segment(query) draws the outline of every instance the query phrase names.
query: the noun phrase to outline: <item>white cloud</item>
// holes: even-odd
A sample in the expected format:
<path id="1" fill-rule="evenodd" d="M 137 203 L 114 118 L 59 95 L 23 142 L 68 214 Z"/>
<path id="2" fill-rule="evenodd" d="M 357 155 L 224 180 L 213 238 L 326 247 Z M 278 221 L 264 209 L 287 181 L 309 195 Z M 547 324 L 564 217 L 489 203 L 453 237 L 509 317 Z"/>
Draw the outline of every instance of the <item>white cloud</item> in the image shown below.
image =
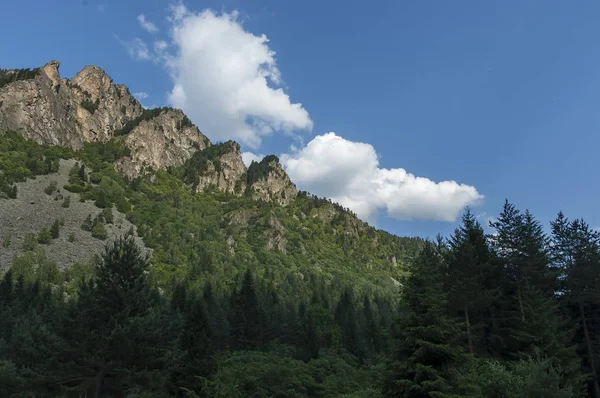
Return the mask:
<path id="1" fill-rule="evenodd" d="M 133 95 L 136 99 L 141 100 L 148 98 L 150 96 L 145 92 L 135 92 L 137 93 L 133 93 Z"/>
<path id="2" fill-rule="evenodd" d="M 149 50 L 145 41 L 137 37 L 130 41 L 124 41 L 117 37 L 119 41 L 127 50 L 130 56 L 135 59 L 140 60 L 155 60 L 155 55 Z"/>
<path id="3" fill-rule="evenodd" d="M 373 222 L 378 210 L 385 210 L 392 217 L 405 220 L 412 219 L 426 219 L 451 222 L 455 221 L 466 205 L 477 205 L 484 197 L 474 187 L 452 181 L 435 182 L 429 179 L 413 175 L 401 168 L 390 169 L 380 168 L 377 153 L 370 144 L 349 141 L 333 133 L 328 133 L 314 138 L 303 148 L 294 153 L 281 155 L 281 161 L 290 176 L 300 187 L 320 196 L 325 196 L 351 209 L 361 218 Z"/>
<path id="4" fill-rule="evenodd" d="M 133 57 L 140 59 L 160 60 L 168 70 L 173 80 L 173 86 L 168 95 L 169 104 L 181 109 L 214 141 L 236 140 L 252 149 L 258 149 L 263 137 L 279 131 L 292 135 L 297 131 L 312 131 L 313 123 L 308 113 L 300 103 L 293 103 L 287 93 L 279 86 L 282 82 L 280 72 L 276 64 L 275 54 L 268 45 L 268 38 L 264 35 L 258 36 L 246 31 L 237 18 L 237 12 L 219 14 L 209 10 L 198 12 L 189 11 L 181 4 L 171 6 L 171 16 L 167 19 L 170 24 L 170 43 L 160 39 L 154 43 L 154 50 L 151 55 L 144 42 L 137 38 L 127 46 Z"/>
<path id="5" fill-rule="evenodd" d="M 157 26 L 153 23 L 145 18 L 144 14 L 140 14 L 136 17 L 141 27 L 148 32 L 152 33 L 156 33 L 158 30 Z"/>
<path id="6" fill-rule="evenodd" d="M 248 167 L 251 165 L 252 161 L 260 162 L 264 157 L 264 155 L 258 155 L 248 151 L 246 152 L 242 152 L 241 156 L 242 156 L 243 163 Z"/>

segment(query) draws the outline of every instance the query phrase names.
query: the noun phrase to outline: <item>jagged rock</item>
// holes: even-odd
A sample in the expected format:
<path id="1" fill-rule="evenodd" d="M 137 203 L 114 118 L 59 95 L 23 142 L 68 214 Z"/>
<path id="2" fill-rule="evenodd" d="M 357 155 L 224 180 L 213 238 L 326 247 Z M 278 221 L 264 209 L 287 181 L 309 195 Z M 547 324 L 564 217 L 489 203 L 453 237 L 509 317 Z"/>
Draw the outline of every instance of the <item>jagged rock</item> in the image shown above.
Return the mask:
<path id="1" fill-rule="evenodd" d="M 75 148 L 81 148 L 83 141 L 73 111 L 75 104 L 71 91 L 60 79 L 58 73 L 59 63 L 54 60 L 42 67 L 35 78 L 24 80 L 19 80 L 8 84 L 0 89 L 0 132 L 11 130 L 19 132 L 26 138 L 43 144 L 69 146 Z"/>
<path id="2" fill-rule="evenodd" d="M 244 177 L 246 172 L 246 167 L 242 160 L 240 146 L 237 142 L 229 141 L 212 147 L 214 154 L 207 154 L 201 167 L 196 184 L 196 191 L 200 192 L 210 187 L 216 188 L 217 190 L 241 196 L 245 190 L 246 185 Z M 205 155 L 201 153 L 199 156 Z"/>
<path id="3" fill-rule="evenodd" d="M 287 246 L 287 241 L 284 235 L 285 228 L 277 218 L 275 215 L 271 215 L 269 222 L 270 229 L 268 230 L 267 235 L 266 249 L 271 250 L 276 249 L 285 254 L 287 251 L 286 244 Z"/>
<path id="4" fill-rule="evenodd" d="M 148 120 L 144 120 L 129 133 L 124 139 L 124 143 L 130 150 L 130 156 L 120 159 L 116 164 L 117 169 L 130 178 L 138 177 L 147 173 L 172 166 L 180 166 L 196 152 L 205 149 L 210 143 L 206 137 L 202 135 L 196 126 L 184 123 L 185 117 L 182 111 L 169 109 Z"/>
<path id="5" fill-rule="evenodd" d="M 291 181 L 281 165 L 278 158 L 273 155 L 264 158 L 258 163 L 253 163 L 250 167 L 248 171 L 250 185 L 249 187 L 253 199 L 260 200 L 268 202 L 273 201 L 282 206 L 286 206 L 297 197 L 298 192 L 295 185 Z M 257 170 L 253 174 L 253 169 Z"/>
<path id="6" fill-rule="evenodd" d="M 75 107 L 77 122 L 81 129 L 81 133 L 85 142 L 106 141 L 112 138 L 117 130 L 123 127 L 126 122 L 142 115 L 142 108 L 138 101 L 130 94 L 126 86 L 113 84 L 113 80 L 99 66 L 85 66 L 72 80 L 66 82 L 76 100 L 76 107 Z"/>
<path id="7" fill-rule="evenodd" d="M 142 114 L 141 104 L 130 95 L 126 86 L 112 84 L 111 78 L 100 68 L 93 66 L 87 66 L 72 79 L 61 79 L 59 71 L 60 63 L 56 61 L 51 61 L 38 70 L 36 78 L 16 81 L 0 88 L 0 132 L 11 130 L 18 131 L 26 138 L 42 144 L 65 146 L 80 150 L 84 142 L 105 141 L 111 138 L 116 130 L 129 120 Z"/>
<path id="8" fill-rule="evenodd" d="M 102 68 L 90 65 L 85 67 L 71 79 L 60 78 L 59 61 L 51 61 L 42 67 L 20 75 L 15 71 L 2 72 L 9 75 L 14 74 L 15 80 L 0 88 L 0 133 L 11 130 L 18 131 L 27 139 L 33 140 L 41 144 L 65 146 L 80 150 L 85 142 L 105 142 L 118 137 L 130 151 L 130 155 L 115 162 L 115 167 L 130 178 L 135 178 L 160 169 L 182 165 L 199 153 L 198 169 L 194 181 L 188 181 L 198 192 L 211 188 L 239 196 L 247 194 L 256 200 L 274 202 L 284 207 L 296 198 L 297 190 L 283 169 L 276 156 L 271 155 L 247 169 L 242 160 L 239 144 L 232 141 L 217 145 L 212 151 L 207 151 L 211 143 L 189 120 L 181 111 L 169 108 L 150 110 L 145 110 L 124 85 L 115 84 Z"/>

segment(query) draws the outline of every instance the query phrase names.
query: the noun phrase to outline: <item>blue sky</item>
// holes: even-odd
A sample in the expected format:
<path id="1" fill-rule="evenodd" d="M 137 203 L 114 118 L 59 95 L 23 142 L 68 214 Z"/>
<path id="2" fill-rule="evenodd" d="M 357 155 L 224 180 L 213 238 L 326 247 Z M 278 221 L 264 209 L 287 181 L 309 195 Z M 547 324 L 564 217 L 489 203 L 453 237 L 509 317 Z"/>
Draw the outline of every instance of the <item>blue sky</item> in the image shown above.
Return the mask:
<path id="1" fill-rule="evenodd" d="M 87 64 L 101 65 L 116 82 L 127 84 L 133 92 L 146 92 L 145 106 L 181 104 L 197 125 L 212 139 L 228 138 L 239 125 L 224 119 L 206 117 L 218 106 L 217 113 L 234 105 L 210 99 L 229 99 L 237 76 L 225 75 L 227 85 L 214 88 L 210 78 L 220 66 L 212 61 L 223 53 L 244 63 L 256 53 L 235 56 L 248 38 L 251 49 L 274 51 L 275 67 L 255 69 L 245 64 L 248 73 L 281 73 L 279 85 L 270 80 L 266 99 L 279 87 L 289 98 L 288 104 L 275 99 L 256 110 L 254 94 L 240 95 L 241 124 L 264 117 L 275 132 L 242 149 L 257 154 L 287 154 L 285 165 L 300 186 L 343 200 L 379 227 L 401 235 L 433 236 L 438 232 L 448 234 L 455 226 L 456 206 L 469 202 L 482 219 L 497 214 L 505 198 L 531 211 L 546 225 L 561 208 L 570 217 L 584 217 L 592 226 L 600 226 L 596 203 L 600 188 L 597 181 L 600 114 L 599 23 L 600 3 L 593 1 L 507 1 L 499 2 L 385 1 L 369 3 L 362 1 L 186 1 L 187 14 L 176 19 L 168 1 L 63 0 L 56 2 L 11 2 L 4 5 L 0 31 L 3 39 L 1 68 L 34 67 L 53 59 L 61 61 L 61 75 L 71 77 Z M 194 51 L 199 46 L 196 35 L 213 26 L 207 37 L 219 39 L 201 47 L 203 58 Z M 169 46 L 163 55 L 154 51 L 155 43 L 163 40 Z M 405 181 L 398 169 L 428 180 Z M 144 42 L 151 54 L 140 60 L 139 43 Z M 176 85 L 182 85 L 187 98 L 172 94 Z M 174 29 L 181 29 L 179 41 L 173 39 Z M 435 185 L 443 181 L 457 181 L 457 185 Z M 277 130 L 284 125 L 291 125 L 287 134 Z M 232 34 L 219 34 L 221 27 Z M 418 220 L 405 220 L 416 213 Z M 269 42 L 258 40 L 264 33 Z M 316 167 L 318 161 L 329 165 Z"/>

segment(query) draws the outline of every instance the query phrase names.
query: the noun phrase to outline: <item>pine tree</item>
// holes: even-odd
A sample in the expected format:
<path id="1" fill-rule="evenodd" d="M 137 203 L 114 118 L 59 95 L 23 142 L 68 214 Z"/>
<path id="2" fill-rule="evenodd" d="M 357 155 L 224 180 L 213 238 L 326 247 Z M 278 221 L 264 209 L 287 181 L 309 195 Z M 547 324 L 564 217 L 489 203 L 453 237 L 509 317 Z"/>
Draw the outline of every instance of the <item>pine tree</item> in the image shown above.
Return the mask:
<path id="1" fill-rule="evenodd" d="M 552 258 L 555 265 L 562 273 L 561 279 L 562 285 L 561 297 L 569 309 L 570 315 L 574 326 L 579 325 L 579 331 L 576 336 L 576 340 L 585 359 L 584 363 L 591 376 L 591 389 L 596 398 L 600 398 L 600 385 L 598 371 L 598 362 L 600 342 L 597 337 L 600 333 L 600 272 L 600 233 L 591 229 L 584 220 L 578 219 L 570 222 L 561 211 L 552 223 Z"/>
<path id="2" fill-rule="evenodd" d="M 85 166 L 83 163 L 78 170 L 78 174 L 77 172 L 79 178 L 83 183 L 87 182 L 87 176 L 85 170 Z"/>
<path id="3" fill-rule="evenodd" d="M 205 304 L 201 297 L 194 297 L 189 301 L 184 317 L 184 323 L 179 338 L 179 347 L 184 351 L 183 362 L 183 367 L 181 371 L 181 379 L 178 386 L 192 390 L 198 390 L 201 386 L 200 381 L 197 377 L 208 377 L 214 372 L 216 364 L 212 356 L 214 349 L 212 345 L 212 331 L 209 322 Z"/>
<path id="4" fill-rule="evenodd" d="M 450 292 L 449 299 L 452 310 L 463 319 L 469 353 L 496 353 L 500 348 L 496 311 L 501 293 L 499 285 L 501 278 L 498 268 L 494 266 L 492 254 L 482 227 L 471 212 L 467 210 L 463 216 L 461 226 L 456 229 L 449 242 L 449 250 L 446 255 L 448 264 L 450 277 L 448 285 Z"/>
<path id="5" fill-rule="evenodd" d="M 542 355 L 563 369 L 566 379 L 576 387 L 581 384 L 578 358 L 571 342 L 572 333 L 561 313 L 555 295 L 557 287 L 555 270 L 551 268 L 548 247 L 548 239 L 544 233 L 541 226 L 529 211 L 522 213 L 506 200 L 502 214 L 490 225 L 497 230 L 492 240 L 497 259 L 505 271 L 504 293 L 503 298 L 504 304 L 503 328 L 507 333 L 504 339 L 509 342 L 503 351 L 503 355 L 513 359 L 522 355 L 531 356 Z"/>
<path id="6" fill-rule="evenodd" d="M 446 272 L 441 256 L 437 253 L 432 244 L 428 242 L 410 270 L 410 275 L 405 279 L 401 299 L 400 318 L 393 331 L 393 359 L 388 363 L 383 395 L 387 397 L 453 397 L 455 392 L 453 372 L 463 360 L 464 354 L 456 339 L 460 332 L 459 324 L 447 313 L 448 303 L 446 285 Z"/>
<path id="7" fill-rule="evenodd" d="M 261 335 L 262 315 L 259 310 L 258 301 L 251 272 L 247 271 L 244 276 L 240 290 L 232 294 L 232 304 L 231 335 L 233 339 L 233 344 L 236 349 L 250 349 L 258 347 L 261 340 Z"/>
<path id="8" fill-rule="evenodd" d="M 171 335 L 170 324 L 165 318 L 165 304 L 158 293 L 150 287 L 146 275 L 149 260 L 142 253 L 132 237 L 120 237 L 108 245 L 99 260 L 94 277 L 82 283 L 79 290 L 79 300 L 70 308 L 70 315 L 64 326 L 64 333 L 71 345 L 70 354 L 71 362 L 63 364 L 68 367 L 75 388 L 94 397 L 120 395 L 133 380 L 151 380 L 146 373 L 148 369 L 163 366 L 161 362 L 169 342 L 167 336 Z"/>

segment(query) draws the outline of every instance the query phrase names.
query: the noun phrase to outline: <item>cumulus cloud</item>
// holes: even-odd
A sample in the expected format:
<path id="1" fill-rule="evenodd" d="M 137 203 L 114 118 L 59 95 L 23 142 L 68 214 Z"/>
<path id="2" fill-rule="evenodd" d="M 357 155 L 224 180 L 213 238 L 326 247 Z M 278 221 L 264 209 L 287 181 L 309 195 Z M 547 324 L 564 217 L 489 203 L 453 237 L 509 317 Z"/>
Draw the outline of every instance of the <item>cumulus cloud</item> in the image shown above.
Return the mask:
<path id="1" fill-rule="evenodd" d="M 260 146 L 262 138 L 278 131 L 292 135 L 301 131 L 312 131 L 313 123 L 308 113 L 300 103 L 294 103 L 281 86 L 282 82 L 281 73 L 276 64 L 275 53 L 268 45 L 269 41 L 265 35 L 256 35 L 246 30 L 238 19 L 238 13 L 216 13 L 209 9 L 194 13 L 181 4 L 171 5 L 171 14 L 167 19 L 170 24 L 170 41 L 158 40 L 154 42 L 151 54 L 146 43 L 138 39 L 128 43 L 128 49 L 135 58 L 157 60 L 166 67 L 173 81 L 173 86 L 168 95 L 169 104 L 181 109 L 214 141 L 236 140 L 254 150 Z"/>
<path id="2" fill-rule="evenodd" d="M 148 98 L 150 96 L 145 92 L 135 92 L 137 93 L 133 93 L 133 95 L 136 99 L 141 100 Z"/>
<path id="3" fill-rule="evenodd" d="M 145 18 L 144 14 L 140 14 L 137 16 L 137 20 L 141 27 L 148 32 L 152 33 L 156 33 L 158 30 L 157 26 L 153 23 Z"/>
<path id="4" fill-rule="evenodd" d="M 403 220 L 423 219 L 454 222 L 466 205 L 476 205 L 484 198 L 475 187 L 451 181 L 435 182 L 427 178 L 418 177 L 401 168 L 389 169 L 379 168 L 378 155 L 371 144 L 349 141 L 332 132 L 314 138 L 303 148 L 293 153 L 281 155 L 281 162 L 290 176 L 300 187 L 318 195 L 328 197 L 355 212 L 360 218 L 373 222 L 378 210 L 384 210 L 392 217 Z"/>

